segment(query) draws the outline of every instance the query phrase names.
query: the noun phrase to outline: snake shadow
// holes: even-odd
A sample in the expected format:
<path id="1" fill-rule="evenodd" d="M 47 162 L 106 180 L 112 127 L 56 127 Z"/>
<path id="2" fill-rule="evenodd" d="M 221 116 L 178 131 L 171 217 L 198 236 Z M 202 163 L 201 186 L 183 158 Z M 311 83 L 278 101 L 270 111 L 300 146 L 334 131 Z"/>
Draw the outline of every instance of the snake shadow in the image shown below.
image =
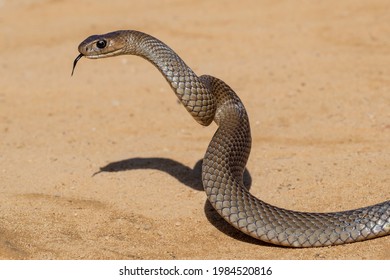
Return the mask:
<path id="1" fill-rule="evenodd" d="M 202 164 L 202 159 L 197 161 L 193 168 L 186 166 L 181 163 L 171 159 L 155 157 L 145 158 L 141 158 L 137 157 L 109 163 L 105 166 L 101 167 L 99 171 L 93 174 L 93 176 L 105 172 L 119 172 L 143 169 L 153 169 L 162 171 L 177 179 L 178 181 L 194 190 L 203 191 L 203 186 L 201 178 Z M 225 234 L 235 239 L 243 242 L 265 246 L 275 246 L 253 238 L 241 232 L 228 223 L 217 213 L 208 200 L 205 201 L 204 211 L 208 221 L 220 231 Z M 244 185 L 249 190 L 252 183 L 252 179 L 249 171 L 245 168 L 244 175 Z"/>

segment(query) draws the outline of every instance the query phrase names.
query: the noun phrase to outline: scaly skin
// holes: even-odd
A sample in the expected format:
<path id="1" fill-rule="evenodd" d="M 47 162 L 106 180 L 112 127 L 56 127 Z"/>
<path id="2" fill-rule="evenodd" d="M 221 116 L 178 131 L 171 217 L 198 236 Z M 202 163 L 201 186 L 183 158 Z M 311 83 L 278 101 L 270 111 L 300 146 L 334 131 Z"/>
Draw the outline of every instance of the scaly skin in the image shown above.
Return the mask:
<path id="1" fill-rule="evenodd" d="M 214 77 L 206 75 L 198 77 L 172 49 L 154 37 L 138 31 L 123 30 L 101 35 L 90 36 L 79 45 L 79 54 L 74 63 L 74 68 L 79 59 L 83 56 L 94 59 L 120 55 L 136 55 L 145 58 L 158 68 L 189 113 L 202 125 L 209 125 L 213 120 L 219 126 L 209 145 L 203 161 L 202 172 L 203 185 L 209 200 L 218 213 L 229 223 L 241 231 L 257 239 L 278 245 L 293 247 L 310 247 L 335 245 L 361 241 L 390 234 L 390 200 L 375 205 L 354 210 L 329 213 L 315 213 L 291 211 L 274 206 L 260 200 L 249 193 L 243 183 L 243 174 L 251 148 L 251 137 L 248 117 L 244 106 L 239 98 L 231 88 L 222 81 Z"/>

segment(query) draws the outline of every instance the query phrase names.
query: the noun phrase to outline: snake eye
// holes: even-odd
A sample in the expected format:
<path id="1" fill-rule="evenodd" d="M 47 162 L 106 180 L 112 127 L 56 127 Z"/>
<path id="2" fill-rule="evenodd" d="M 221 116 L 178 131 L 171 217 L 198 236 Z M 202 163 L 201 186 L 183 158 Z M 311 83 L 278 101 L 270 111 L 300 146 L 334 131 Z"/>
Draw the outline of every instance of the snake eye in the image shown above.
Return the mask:
<path id="1" fill-rule="evenodd" d="M 106 47 L 107 43 L 107 41 L 105 40 L 100 40 L 96 42 L 96 44 L 97 48 L 102 49 Z"/>

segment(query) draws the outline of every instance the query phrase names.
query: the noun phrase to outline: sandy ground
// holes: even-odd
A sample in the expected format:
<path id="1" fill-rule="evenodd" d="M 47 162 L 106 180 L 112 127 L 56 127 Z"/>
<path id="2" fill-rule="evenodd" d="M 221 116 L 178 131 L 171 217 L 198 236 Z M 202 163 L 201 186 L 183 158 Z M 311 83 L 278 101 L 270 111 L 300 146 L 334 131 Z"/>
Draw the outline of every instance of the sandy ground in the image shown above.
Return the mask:
<path id="1" fill-rule="evenodd" d="M 216 128 L 215 124 L 205 128 L 198 125 L 177 101 L 168 84 L 151 64 L 137 57 L 121 57 L 95 61 L 84 59 L 80 61 L 74 76 L 70 77 L 72 63 L 77 54 L 77 46 L 86 36 L 122 29 L 137 29 L 156 36 L 172 47 L 199 74 L 211 74 L 224 80 L 240 95 L 249 113 L 253 133 L 253 147 L 247 168 L 251 192 L 266 201 L 285 208 L 306 211 L 338 211 L 365 206 L 390 199 L 390 1 L 276 1 L 272 0 L 206 1 L 157 0 L 153 1 L 92 1 L 28 0 L 18 1 L 0 0 L 0 259 L 390 259 L 390 237 L 341 246 L 307 249 L 293 249 L 271 246 L 245 236 L 224 222 L 207 202 L 200 180 L 200 161 Z"/>

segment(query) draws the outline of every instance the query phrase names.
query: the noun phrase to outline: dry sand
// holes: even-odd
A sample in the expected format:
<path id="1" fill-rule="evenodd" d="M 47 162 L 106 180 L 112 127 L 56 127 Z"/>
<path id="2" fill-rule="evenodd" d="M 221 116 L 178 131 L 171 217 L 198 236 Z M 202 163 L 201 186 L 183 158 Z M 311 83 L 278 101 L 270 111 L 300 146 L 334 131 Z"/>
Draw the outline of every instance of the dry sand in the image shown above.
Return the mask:
<path id="1" fill-rule="evenodd" d="M 253 147 L 247 168 L 253 194 L 268 202 L 285 208 L 306 211 L 338 211 L 365 206 L 390 199 L 390 4 L 389 0 L 345 1 L 198 1 L 107 1 L 0 0 L 0 259 L 390 259 L 390 237 L 341 246 L 307 249 L 291 249 L 268 245 L 245 236 L 225 223 L 208 204 L 200 182 L 200 161 L 216 128 L 215 124 L 205 128 L 198 125 L 177 101 L 168 84 L 151 64 L 137 57 L 121 57 L 95 61 L 81 59 L 74 76 L 70 77 L 72 63 L 77 54 L 77 46 L 86 36 L 122 29 L 137 29 L 153 35 L 168 43 L 199 74 L 211 74 L 224 80 L 240 95 L 249 113 L 253 133 Z"/>

